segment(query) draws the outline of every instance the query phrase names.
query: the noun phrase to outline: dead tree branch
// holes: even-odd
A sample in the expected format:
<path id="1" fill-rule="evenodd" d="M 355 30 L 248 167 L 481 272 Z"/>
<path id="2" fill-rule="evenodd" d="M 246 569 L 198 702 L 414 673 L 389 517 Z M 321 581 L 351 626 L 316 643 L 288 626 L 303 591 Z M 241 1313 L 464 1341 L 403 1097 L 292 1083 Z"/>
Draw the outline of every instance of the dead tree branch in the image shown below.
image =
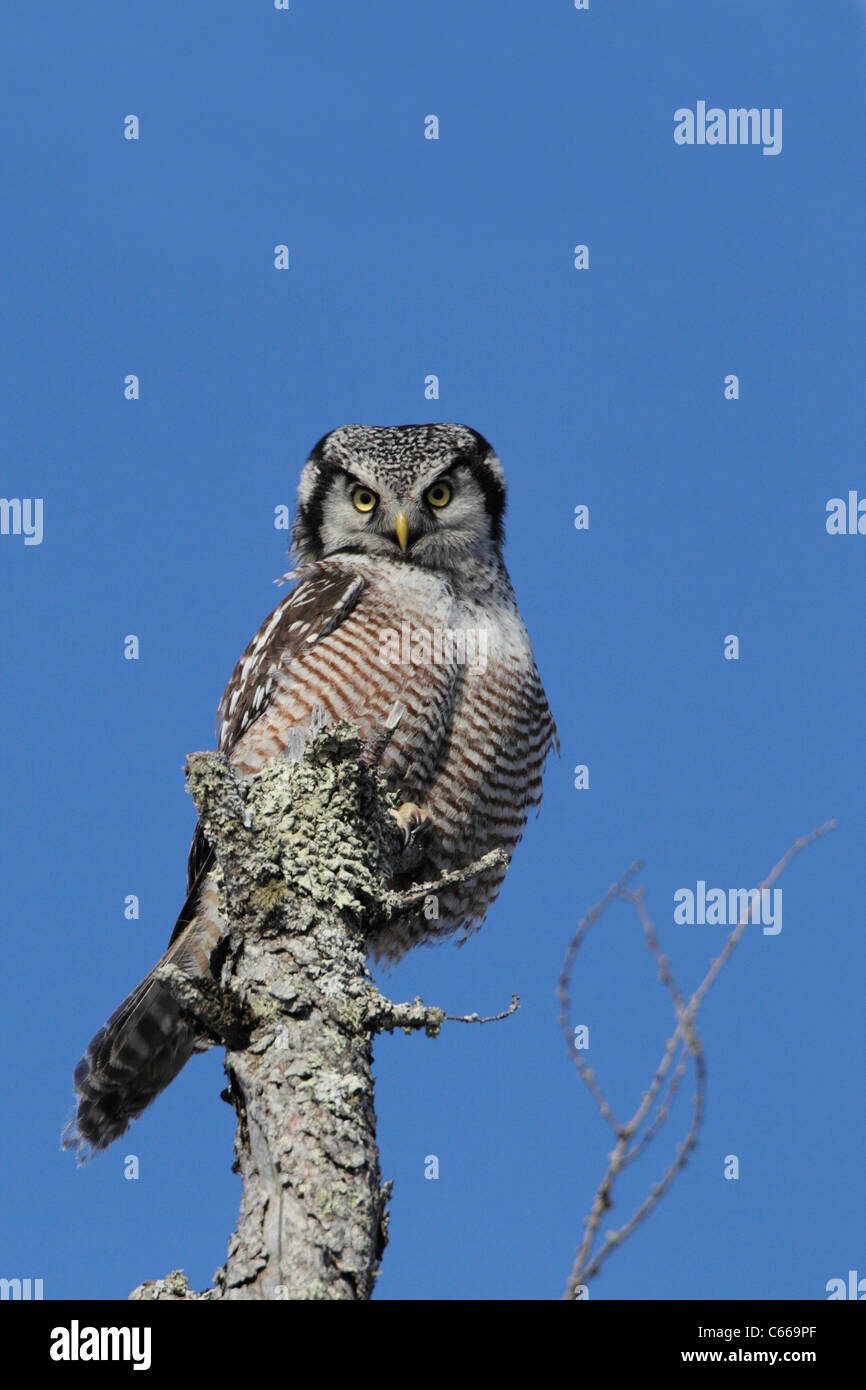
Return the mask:
<path id="1" fill-rule="evenodd" d="M 572 1057 L 604 1120 L 609 1124 L 617 1140 L 607 1168 L 597 1188 L 563 1298 L 571 1301 L 585 1296 L 587 1283 L 596 1275 L 607 1257 L 631 1235 L 662 1197 L 686 1163 L 695 1145 L 703 1117 L 706 1089 L 706 1067 L 702 1046 L 695 1027 L 698 1011 L 707 992 L 730 957 L 752 917 L 755 899 L 750 895 L 747 907 L 730 933 L 719 956 L 712 960 L 704 977 L 687 1002 L 677 986 L 643 901 L 643 891 L 628 886 L 644 865 L 637 861 L 581 921 L 568 947 L 559 983 L 560 1021 Z M 675 1031 L 667 1041 L 650 1085 L 630 1120 L 620 1124 L 595 1077 L 576 1046 L 570 1016 L 570 982 L 576 956 L 590 928 L 616 899 L 623 899 L 634 907 L 644 933 L 645 943 L 656 964 L 658 976 L 670 996 L 677 1022 Z M 612 1193 L 620 1172 L 643 1152 L 665 1123 L 690 1058 L 695 1068 L 695 1088 L 690 1125 L 678 1145 L 672 1161 L 622 1227 L 607 1233 L 599 1249 L 596 1245 L 603 1216 L 613 1205 Z M 758 893 L 771 887 L 798 853 L 837 826 L 832 820 L 796 841 L 758 887 Z M 658 1100 L 658 1109 L 651 1119 L 651 1111 Z"/>
<path id="2" fill-rule="evenodd" d="M 399 895 L 389 887 L 402 847 L 383 784 L 356 730 L 342 725 L 315 733 L 294 759 L 272 758 L 255 778 L 240 778 L 220 753 L 197 753 L 188 758 L 187 781 L 216 857 L 221 910 L 229 924 L 218 987 L 202 991 L 176 970 L 165 981 L 201 1035 L 226 1048 L 227 1096 L 238 1114 L 234 1165 L 244 1184 L 239 1221 L 213 1288 L 198 1295 L 189 1290 L 181 1271 L 142 1285 L 130 1296 L 139 1299 L 369 1299 L 387 1236 L 389 1185 L 381 1182 L 376 1135 L 371 1041 L 377 1032 L 422 1030 L 435 1037 L 449 1015 L 420 1001 L 395 1005 L 375 988 L 365 963 L 367 933 L 402 913 L 413 912 L 440 885 L 428 884 Z M 460 871 L 463 876 L 481 874 L 500 859 L 498 853 Z"/>

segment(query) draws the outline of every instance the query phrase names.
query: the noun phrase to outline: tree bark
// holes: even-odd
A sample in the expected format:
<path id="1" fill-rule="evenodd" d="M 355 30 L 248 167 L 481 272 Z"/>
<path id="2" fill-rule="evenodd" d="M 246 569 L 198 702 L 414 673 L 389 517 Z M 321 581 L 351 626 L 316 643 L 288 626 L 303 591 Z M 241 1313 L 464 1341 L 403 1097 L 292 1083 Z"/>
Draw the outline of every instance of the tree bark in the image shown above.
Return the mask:
<path id="1" fill-rule="evenodd" d="M 372 1037 L 380 1031 L 423 1029 L 435 1037 L 447 1015 L 422 1003 L 394 1004 L 375 988 L 365 963 L 366 936 L 404 913 L 421 912 L 439 889 L 508 862 L 504 851 L 494 850 L 476 863 L 400 894 L 391 888 L 395 872 L 411 871 L 415 848 L 405 844 L 388 809 L 394 802 L 376 768 L 381 749 L 364 744 L 356 730 L 343 723 L 332 729 L 301 731 L 287 756 L 269 760 L 254 778 L 239 777 L 221 753 L 192 753 L 187 762 L 188 785 L 216 856 L 220 906 L 229 928 L 213 966 L 218 982 L 204 990 L 176 969 L 164 969 L 162 977 L 201 1036 L 226 1047 L 227 1098 L 238 1112 L 234 1168 L 243 1180 L 240 1218 L 213 1288 L 196 1295 L 180 1271 L 140 1285 L 129 1297 L 143 1300 L 231 1299 L 369 1299 L 387 1239 L 387 1203 L 391 1185 L 380 1182 L 372 1069 Z M 496 1018 L 505 1018 L 519 1006 L 517 998 Z M 459 1022 L 492 1022 L 472 1014 Z"/>
<path id="2" fill-rule="evenodd" d="M 227 1095 L 238 1115 L 234 1167 L 244 1182 L 240 1218 L 214 1288 L 199 1296 L 223 1299 L 369 1299 L 386 1239 L 388 1190 L 380 1182 L 371 1064 L 373 1031 L 389 1026 L 387 1002 L 378 997 L 366 967 L 364 941 L 371 921 L 394 908 L 387 886 L 399 840 L 376 770 L 363 759 L 364 748 L 355 730 L 342 726 L 314 735 L 299 761 L 272 758 L 254 779 L 239 779 L 221 754 L 193 754 L 188 761 L 188 784 L 216 853 L 221 907 L 230 925 L 218 989 L 202 995 L 182 977 L 168 981 L 197 1025 L 226 1047 Z M 138 1298 L 193 1298 L 178 1273 L 135 1290 Z"/>

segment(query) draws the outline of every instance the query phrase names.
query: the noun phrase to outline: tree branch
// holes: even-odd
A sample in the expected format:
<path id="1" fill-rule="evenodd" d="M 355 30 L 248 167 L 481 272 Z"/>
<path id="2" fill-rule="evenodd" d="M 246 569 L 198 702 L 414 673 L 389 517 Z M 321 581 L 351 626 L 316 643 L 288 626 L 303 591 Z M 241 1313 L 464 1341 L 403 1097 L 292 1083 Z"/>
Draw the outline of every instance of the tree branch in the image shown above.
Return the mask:
<path id="1" fill-rule="evenodd" d="M 356 730 L 343 725 L 316 732 L 293 759 L 272 758 L 253 779 L 239 777 L 220 753 L 196 753 L 187 760 L 188 785 L 216 856 L 220 908 L 229 924 L 217 987 L 198 988 L 176 969 L 163 971 L 164 981 L 200 1034 L 226 1047 L 227 1097 L 238 1113 L 234 1166 L 243 1183 L 239 1221 L 213 1289 L 196 1296 L 179 1271 L 142 1285 L 130 1296 L 137 1299 L 369 1299 L 387 1236 L 389 1184 L 382 1184 L 377 1150 L 371 1043 L 376 1032 L 421 1029 L 435 1037 L 449 1015 L 420 1001 L 396 1005 L 376 990 L 365 964 L 367 934 L 412 911 L 440 884 L 417 886 L 400 895 L 389 888 L 403 849 L 383 781 Z M 501 862 L 498 851 L 459 873 L 474 876 Z M 460 1021 L 485 1021 L 472 1014 Z"/>
<path id="2" fill-rule="evenodd" d="M 613 1250 L 624 1242 L 655 1206 L 686 1163 L 696 1143 L 704 1112 L 706 1088 L 706 1063 L 694 1023 L 703 998 L 733 952 L 751 918 L 754 900 L 750 895 L 747 908 L 728 937 L 718 957 L 711 962 L 703 979 L 686 1004 L 672 974 L 667 959 L 662 953 L 640 889 L 631 889 L 627 886 L 644 865 L 637 861 L 580 923 L 570 943 L 559 982 L 560 1019 L 572 1057 L 601 1114 L 616 1135 L 616 1143 L 594 1197 L 563 1298 L 571 1301 L 585 1296 L 586 1287 Z M 617 897 L 633 904 L 643 929 L 646 946 L 656 962 L 659 978 L 671 997 L 677 1021 L 676 1029 L 666 1044 L 650 1085 L 630 1121 L 619 1123 L 593 1073 L 576 1048 L 570 1018 L 570 980 L 575 958 L 590 928 Z M 613 1206 L 612 1192 L 621 1170 L 641 1154 L 669 1118 L 671 1104 L 686 1068 L 688 1056 L 694 1062 L 696 1085 L 689 1128 L 677 1147 L 674 1158 L 627 1221 L 617 1230 L 608 1232 L 599 1250 L 595 1248 L 600 1226 L 606 1212 Z M 837 826 L 833 820 L 796 841 L 760 884 L 757 892 L 770 888 L 799 852 Z M 670 1072 L 670 1077 L 654 1118 L 649 1117 Z M 647 1125 L 642 1135 L 631 1144 L 643 1124 Z M 671 1073 L 675 1056 L 678 1063 Z"/>

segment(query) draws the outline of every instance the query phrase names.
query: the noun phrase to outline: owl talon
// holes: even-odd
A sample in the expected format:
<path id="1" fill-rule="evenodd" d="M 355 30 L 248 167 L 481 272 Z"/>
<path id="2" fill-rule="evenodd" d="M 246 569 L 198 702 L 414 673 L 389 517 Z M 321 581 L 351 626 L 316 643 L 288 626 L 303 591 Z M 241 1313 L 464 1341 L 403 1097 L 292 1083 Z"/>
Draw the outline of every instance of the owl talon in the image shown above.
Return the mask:
<path id="1" fill-rule="evenodd" d="M 404 851 L 432 826 L 432 820 L 428 813 L 413 803 L 404 801 L 399 808 L 389 809 L 389 813 L 395 820 L 402 837 Z"/>

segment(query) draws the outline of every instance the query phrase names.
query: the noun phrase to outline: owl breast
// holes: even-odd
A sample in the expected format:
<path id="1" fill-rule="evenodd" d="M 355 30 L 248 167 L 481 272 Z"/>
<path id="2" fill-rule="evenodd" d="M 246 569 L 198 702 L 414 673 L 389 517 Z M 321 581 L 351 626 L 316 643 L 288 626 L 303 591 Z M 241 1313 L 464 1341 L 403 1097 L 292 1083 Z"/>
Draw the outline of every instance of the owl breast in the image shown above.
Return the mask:
<path id="1" fill-rule="evenodd" d="M 329 721 L 347 720 L 357 725 L 364 739 L 375 740 L 400 715 L 380 764 L 389 786 L 401 799 L 418 804 L 432 819 L 425 861 L 412 872 L 416 882 L 431 881 L 444 872 L 466 866 L 498 845 L 510 855 L 524 828 L 529 809 L 540 801 L 542 767 L 555 732 L 524 628 L 507 578 L 481 598 L 457 597 L 448 578 L 411 565 L 352 556 L 351 573 L 364 579 L 361 595 L 343 621 L 299 651 L 294 641 L 288 654 L 279 646 L 257 678 L 267 691 L 267 705 L 230 749 L 231 761 L 249 775 L 286 747 L 287 729 L 309 724 L 315 707 L 321 707 Z M 370 944 L 375 955 L 395 959 L 421 938 L 446 937 L 479 923 L 498 892 L 505 873 L 504 866 L 446 892 L 430 907 Z M 316 570 L 336 572 L 349 567 L 349 558 L 318 563 Z M 280 608 L 271 619 L 278 637 Z"/>

